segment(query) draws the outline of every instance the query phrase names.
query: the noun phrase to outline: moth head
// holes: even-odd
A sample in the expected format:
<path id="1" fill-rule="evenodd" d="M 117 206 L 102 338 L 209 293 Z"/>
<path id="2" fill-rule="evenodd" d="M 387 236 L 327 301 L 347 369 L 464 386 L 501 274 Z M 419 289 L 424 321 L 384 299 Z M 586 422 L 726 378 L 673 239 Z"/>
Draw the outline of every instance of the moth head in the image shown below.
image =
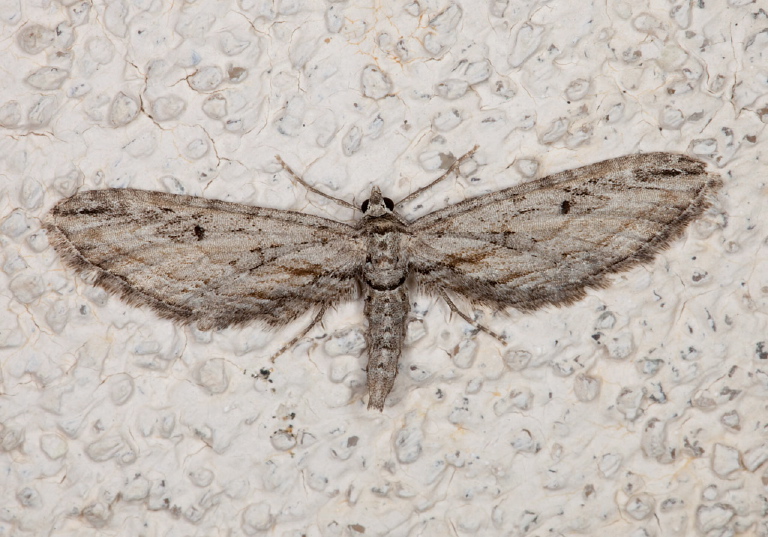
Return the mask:
<path id="1" fill-rule="evenodd" d="M 394 202 L 390 199 L 382 196 L 380 189 L 378 187 L 374 186 L 371 191 L 370 198 L 362 203 L 361 209 L 364 215 L 376 217 L 391 213 L 394 211 Z"/>

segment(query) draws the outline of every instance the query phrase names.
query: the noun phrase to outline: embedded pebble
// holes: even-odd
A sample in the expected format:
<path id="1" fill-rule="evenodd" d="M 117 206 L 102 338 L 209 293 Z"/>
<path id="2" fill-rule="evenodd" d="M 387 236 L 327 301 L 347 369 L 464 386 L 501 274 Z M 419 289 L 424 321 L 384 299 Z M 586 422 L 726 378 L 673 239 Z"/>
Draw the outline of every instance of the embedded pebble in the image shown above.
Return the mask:
<path id="1" fill-rule="evenodd" d="M 532 178 L 536 175 L 538 171 L 539 165 L 538 161 L 531 159 L 518 159 L 515 163 L 516 168 L 524 177 L 528 178 Z"/>
<path id="2" fill-rule="evenodd" d="M 615 325 L 616 321 L 615 315 L 609 311 L 605 311 L 600 315 L 595 323 L 595 330 L 608 330 L 612 329 Z"/>
<path id="3" fill-rule="evenodd" d="M 189 472 L 188 476 L 190 480 L 195 486 L 200 487 L 206 487 L 210 486 L 214 479 L 214 472 L 207 468 L 198 468 Z"/>
<path id="4" fill-rule="evenodd" d="M 47 67 L 43 67 L 29 75 L 26 79 L 27 83 L 34 88 L 40 90 L 54 90 L 59 89 L 71 73 L 67 70 L 49 66 Z"/>
<path id="5" fill-rule="evenodd" d="M 142 476 L 137 476 L 129 482 L 121 492 L 122 499 L 129 502 L 135 502 L 147 499 L 150 491 L 151 485 L 150 481 Z"/>
<path id="6" fill-rule="evenodd" d="M 202 109 L 205 114 L 212 119 L 222 119 L 228 114 L 227 106 L 227 102 L 224 96 L 220 94 L 215 94 L 210 96 L 203 102 Z"/>
<path id="7" fill-rule="evenodd" d="M 66 326 L 69 320 L 70 311 L 71 309 L 69 304 L 64 300 L 58 300 L 49 306 L 47 313 L 46 311 L 45 319 L 50 328 L 57 334 L 61 333 Z"/>
<path id="8" fill-rule="evenodd" d="M 413 362 L 407 369 L 407 373 L 409 378 L 415 382 L 419 383 L 423 382 L 431 377 L 435 373 L 428 366 Z"/>
<path id="9" fill-rule="evenodd" d="M 70 22 L 73 27 L 80 26 L 88 22 L 91 6 L 91 2 L 88 0 L 82 0 L 82 1 L 73 3 L 66 8 L 69 16 Z"/>
<path id="10" fill-rule="evenodd" d="M 571 101 L 577 101 L 582 99 L 586 96 L 590 86 L 589 81 L 582 79 L 576 79 L 568 85 L 565 91 L 567 99 Z"/>
<path id="11" fill-rule="evenodd" d="M 168 176 L 163 176 L 160 180 L 167 192 L 174 194 L 187 194 L 186 188 L 177 178 Z"/>
<path id="12" fill-rule="evenodd" d="M 660 359 L 652 359 L 644 358 L 636 362 L 636 368 L 638 372 L 649 377 L 651 377 L 657 373 L 661 368 L 664 364 L 664 361 Z"/>
<path id="13" fill-rule="evenodd" d="M 128 7 L 124 0 L 115 0 L 107 4 L 104 12 L 104 16 L 103 20 L 106 27 L 110 32 L 119 37 L 124 37 L 127 31 L 126 18 L 129 12 Z"/>
<path id="14" fill-rule="evenodd" d="M 742 458 L 745 469 L 750 472 L 754 472 L 768 460 L 768 443 L 764 443 L 744 451 Z"/>
<path id="15" fill-rule="evenodd" d="M 25 487 L 16 492 L 16 498 L 21 506 L 27 508 L 38 509 L 43 506 L 42 498 L 39 492 L 33 487 Z"/>
<path id="16" fill-rule="evenodd" d="M 134 99 L 122 92 L 118 92 L 115 96 L 110 106 L 109 115 L 109 123 L 117 127 L 125 126 L 132 121 L 138 116 L 139 110 L 139 105 Z"/>
<path id="17" fill-rule="evenodd" d="M 25 52 L 33 55 L 43 51 L 53 43 L 54 39 L 54 32 L 50 29 L 38 24 L 28 24 L 21 29 L 17 35 L 17 42 L 20 48 Z"/>
<path id="18" fill-rule="evenodd" d="M 380 99 L 388 95 L 392 90 L 392 83 L 387 75 L 381 71 L 377 66 L 369 65 L 363 69 L 361 81 L 362 85 L 362 91 L 364 96 L 374 99 Z"/>
<path id="19" fill-rule="evenodd" d="M 21 105 L 16 101 L 9 101 L 0 106 L 0 126 L 7 128 L 13 128 L 19 125 L 22 116 Z"/>
<path id="20" fill-rule="evenodd" d="M 291 430 L 278 430 L 270 436 L 270 442 L 274 448 L 280 451 L 287 451 L 294 448 L 297 442 L 295 436 Z"/>
<path id="21" fill-rule="evenodd" d="M 134 390 L 134 379 L 127 374 L 123 373 L 115 375 L 109 379 L 110 397 L 113 403 L 118 406 L 125 404 L 133 394 Z"/>
<path id="22" fill-rule="evenodd" d="M 453 30 L 459 23 L 462 17 L 462 10 L 454 4 L 452 4 L 429 21 L 429 25 L 434 31 L 426 34 L 423 38 L 422 43 L 423 49 L 434 57 L 438 57 L 444 53 L 449 45 L 455 40 Z"/>
<path id="23" fill-rule="evenodd" d="M 712 455 L 712 469 L 718 477 L 729 478 L 736 472 L 742 469 L 740 458 L 740 454 L 738 450 L 732 447 L 719 443 L 715 443 Z"/>
<path id="24" fill-rule="evenodd" d="M 458 79 L 447 79 L 437 85 L 436 90 L 438 95 L 447 100 L 455 100 L 464 96 L 467 92 L 469 88 L 469 84 L 467 81 Z"/>
<path id="25" fill-rule="evenodd" d="M 468 382 L 465 388 L 465 393 L 470 394 L 474 394 L 478 393 L 482 390 L 484 383 L 484 379 L 481 377 L 475 377 Z"/>
<path id="26" fill-rule="evenodd" d="M 75 193 L 82 184 L 84 178 L 83 174 L 80 170 L 73 168 L 64 173 L 65 174 L 58 175 L 54 178 L 53 185 L 56 191 L 64 197 L 68 197 Z"/>
<path id="27" fill-rule="evenodd" d="M 378 114 L 368 125 L 366 131 L 366 136 L 373 140 L 377 139 L 382 134 L 384 127 L 385 123 L 383 118 Z"/>
<path id="28" fill-rule="evenodd" d="M 718 151 L 717 141 L 711 138 L 710 139 L 696 140 L 691 141 L 691 148 L 693 153 L 700 156 L 710 156 L 714 154 Z"/>
<path id="29" fill-rule="evenodd" d="M 11 280 L 9 284 L 9 288 L 16 300 L 23 304 L 30 304 L 39 298 L 45 291 L 45 285 L 40 275 L 35 273 L 22 273 Z"/>
<path id="30" fill-rule="evenodd" d="M 205 156 L 208 152 L 210 146 L 207 140 L 198 138 L 198 139 L 193 140 L 187 145 L 185 153 L 188 157 L 196 160 L 201 158 Z"/>
<path id="31" fill-rule="evenodd" d="M 339 33 L 343 27 L 344 23 L 344 13 L 339 6 L 331 5 L 326 9 L 325 18 L 326 27 L 330 33 Z"/>
<path id="32" fill-rule="evenodd" d="M 424 439 L 424 435 L 420 429 L 416 427 L 409 426 L 400 430 L 397 434 L 395 440 L 395 450 L 398 461 L 404 464 L 409 464 L 414 462 L 418 459 L 422 452 L 422 443 Z"/>
<path id="33" fill-rule="evenodd" d="M 604 117 L 607 123 L 617 123 L 624 117 L 625 107 L 624 103 L 616 103 L 608 109 Z"/>
<path id="34" fill-rule="evenodd" d="M 600 394 L 601 383 L 598 379 L 584 374 L 578 374 L 574 380 L 574 391 L 577 398 L 583 402 L 588 402 L 593 400 Z"/>
<path id="35" fill-rule="evenodd" d="M 96 462 L 104 462 L 114 457 L 122 450 L 126 447 L 125 443 L 119 436 L 111 435 L 95 441 L 87 445 L 84 452 L 93 460 Z"/>
<path id="36" fill-rule="evenodd" d="M 17 238 L 29 230 L 30 226 L 26 219 L 25 212 L 20 209 L 14 209 L 0 224 L 0 233 L 1 233 L 11 238 Z"/>
<path id="37" fill-rule="evenodd" d="M 17 254 L 19 253 L 11 252 L 10 251 L 6 253 L 6 258 L 4 264 L 3 262 L 2 271 L 8 275 L 12 275 L 29 267 L 22 257 Z"/>
<path id="38" fill-rule="evenodd" d="M 270 506 L 265 502 L 260 502 L 249 505 L 243 512 L 242 517 L 241 528 L 244 534 L 250 536 L 256 535 L 262 532 L 269 530 L 273 523 L 274 518 L 271 512 Z"/>
<path id="39" fill-rule="evenodd" d="M 621 455 L 613 453 L 607 453 L 601 457 L 598 463 L 598 468 L 603 477 L 608 478 L 612 477 L 621 467 L 623 460 Z"/>
<path id="40" fill-rule="evenodd" d="M 676 130 L 680 129 L 685 121 L 685 118 L 682 112 L 678 109 L 667 106 L 662 111 L 659 121 L 660 125 L 665 129 Z"/>
<path id="41" fill-rule="evenodd" d="M 103 502 L 95 502 L 85 506 L 82 511 L 82 516 L 91 527 L 99 529 L 104 528 L 107 524 L 111 516 L 111 512 L 108 505 Z"/>
<path id="42" fill-rule="evenodd" d="M 511 437 L 511 447 L 516 451 L 526 453 L 537 453 L 541 450 L 541 446 L 539 442 L 535 440 L 531 431 L 525 429 L 519 431 Z"/>
<path id="43" fill-rule="evenodd" d="M 55 36 L 53 45 L 59 50 L 56 55 L 61 60 L 68 60 L 71 64 L 73 60 L 73 54 L 66 52 L 74 45 L 75 37 L 72 24 L 66 21 L 61 21 L 54 29 Z"/>
<path id="44" fill-rule="evenodd" d="M 225 361 L 222 359 L 207 359 L 196 370 L 195 378 L 199 385 L 211 394 L 219 394 L 225 392 L 229 385 L 229 379 L 225 367 Z"/>
<path id="45" fill-rule="evenodd" d="M 721 417 L 721 423 L 728 428 L 738 432 L 741 429 L 740 422 L 740 417 L 738 412 L 734 410 L 726 413 Z"/>
<path id="46" fill-rule="evenodd" d="M 663 40 L 666 38 L 666 30 L 663 24 L 658 19 L 647 13 L 643 13 L 634 18 L 633 22 L 633 26 L 636 30 L 656 36 Z"/>
<path id="47" fill-rule="evenodd" d="M 418 17 L 421 12 L 421 7 L 418 1 L 413 1 L 406 4 L 403 8 L 404 11 L 413 17 Z"/>
<path id="48" fill-rule="evenodd" d="M 558 118 L 552 122 L 548 128 L 540 135 L 539 139 L 542 144 L 552 144 L 562 138 L 567 133 L 570 123 L 566 118 Z"/>
<path id="49" fill-rule="evenodd" d="M 651 418 L 646 424 L 643 430 L 641 445 L 643 452 L 648 458 L 655 458 L 661 462 L 661 458 L 668 456 L 668 449 L 666 439 L 666 429 L 665 424 L 656 418 Z"/>
<path id="50" fill-rule="evenodd" d="M 363 134 L 361 129 L 356 126 L 352 126 L 347 132 L 342 141 L 342 151 L 347 156 L 351 156 L 359 151 L 362 141 Z"/>
<path id="51" fill-rule="evenodd" d="M 220 33 L 219 40 L 219 49 L 225 54 L 229 56 L 237 56 L 246 50 L 252 43 L 246 39 L 242 39 L 227 31 Z"/>
<path id="52" fill-rule="evenodd" d="M 618 411 L 622 413 L 627 420 L 634 421 L 644 413 L 640 406 L 643 400 L 644 394 L 642 390 L 625 387 L 620 392 L 616 399 L 616 407 Z"/>
<path id="53" fill-rule="evenodd" d="M 350 436 L 339 442 L 335 447 L 331 448 L 331 451 L 334 457 L 340 460 L 348 460 L 355 451 L 360 439 L 356 436 Z"/>
<path id="54" fill-rule="evenodd" d="M 248 70 L 244 68 L 230 65 L 227 69 L 227 80 L 235 84 L 243 82 L 248 76 Z"/>
<path id="55" fill-rule="evenodd" d="M 486 60 L 473 62 L 468 64 L 464 73 L 464 77 L 468 84 L 473 85 L 483 82 L 489 79 L 492 71 L 490 63 Z"/>
<path id="56" fill-rule="evenodd" d="M 115 51 L 114 47 L 108 39 L 101 37 L 92 37 L 86 40 L 85 47 L 86 51 L 91 58 L 96 62 L 103 65 L 107 64 L 112 61 Z"/>
<path id="57" fill-rule="evenodd" d="M 533 395 L 528 389 L 516 389 L 509 392 L 507 396 L 500 399 L 495 402 L 493 407 L 495 415 L 500 416 L 510 412 L 525 411 L 530 409 L 533 403 Z"/>
<path id="58" fill-rule="evenodd" d="M 410 59 L 411 55 L 410 51 L 407 44 L 405 40 L 399 40 L 395 46 L 395 53 L 401 60 L 406 61 Z"/>
<path id="59" fill-rule="evenodd" d="M 45 455 L 52 460 L 60 459 L 62 457 L 68 452 L 68 446 L 66 441 L 62 437 L 57 434 L 48 433 L 40 436 L 40 446 Z"/>
<path id="60" fill-rule="evenodd" d="M 724 528 L 733 518 L 736 514 L 733 506 L 719 503 L 711 506 L 702 505 L 697 508 L 696 513 L 696 525 L 703 534 L 708 534 L 712 531 Z"/>
<path id="61" fill-rule="evenodd" d="M 438 151 L 425 151 L 419 155 L 419 162 L 422 168 L 427 171 L 431 171 L 438 170 L 443 164 L 445 156 L 444 154 Z"/>
<path id="62" fill-rule="evenodd" d="M 107 304 L 109 296 L 105 290 L 101 288 L 97 287 L 88 287 L 84 293 L 87 298 L 97 306 L 101 307 Z"/>
<path id="63" fill-rule="evenodd" d="M 647 494 L 639 494 L 630 498 L 625 505 L 625 510 L 629 516 L 636 520 L 643 520 L 651 516 L 654 511 L 655 503 L 652 497 Z"/>
<path id="64" fill-rule="evenodd" d="M 518 68 L 537 50 L 541 43 L 544 31 L 542 27 L 530 24 L 526 22 L 518 31 L 511 51 L 508 57 L 508 62 L 511 68 Z"/>
<path id="65" fill-rule="evenodd" d="M 477 356 L 479 349 L 478 342 L 474 339 L 463 339 L 453 350 L 451 354 L 453 363 L 458 367 L 462 369 L 467 369 L 472 366 Z"/>
<path id="66" fill-rule="evenodd" d="M 217 66 L 207 66 L 200 69 L 194 74 L 188 78 L 190 86 L 194 90 L 202 93 L 212 91 L 218 87 L 223 82 L 224 76 L 222 70 Z"/>
<path id="67" fill-rule="evenodd" d="M 531 353 L 525 350 L 509 350 L 504 353 L 503 358 L 505 364 L 513 371 L 522 371 L 528 366 L 532 358 Z"/>
<path id="68" fill-rule="evenodd" d="M 10 452 L 20 447 L 24 444 L 25 434 L 23 429 L 13 427 L 5 424 L 4 426 L 0 431 L 0 449 L 4 452 Z"/>
<path id="69" fill-rule="evenodd" d="M 492 82 L 492 90 L 496 95 L 505 100 L 509 100 L 516 96 L 518 92 L 517 84 L 506 78 L 501 78 Z"/>
<path id="70" fill-rule="evenodd" d="M 167 121 L 178 118 L 182 114 L 186 107 L 186 103 L 179 97 L 175 95 L 168 95 L 166 96 L 160 97 L 153 102 L 151 106 L 153 118 L 158 121 Z"/>
<path id="71" fill-rule="evenodd" d="M 27 177 L 23 181 L 19 199 L 20 204 L 25 208 L 33 210 L 40 208 L 43 202 L 44 194 L 41 184 L 37 181 L 31 178 Z"/>
<path id="72" fill-rule="evenodd" d="M 607 338 L 604 342 L 609 354 L 609 357 L 614 360 L 624 360 L 630 356 L 634 351 L 635 345 L 631 333 L 625 332 L 610 338 Z"/>
<path id="73" fill-rule="evenodd" d="M 410 346 L 424 338 L 427 334 L 427 328 L 423 319 L 408 319 L 406 327 L 406 334 L 404 342 L 404 345 Z"/>

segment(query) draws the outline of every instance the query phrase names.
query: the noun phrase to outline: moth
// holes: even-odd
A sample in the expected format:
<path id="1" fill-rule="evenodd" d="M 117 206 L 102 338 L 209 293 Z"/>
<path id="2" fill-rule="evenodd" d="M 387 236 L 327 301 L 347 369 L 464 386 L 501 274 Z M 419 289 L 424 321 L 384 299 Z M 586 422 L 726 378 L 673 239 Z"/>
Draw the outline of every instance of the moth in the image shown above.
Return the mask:
<path id="1" fill-rule="evenodd" d="M 409 296 L 413 291 L 442 298 L 455 313 L 486 332 L 458 308 L 453 301 L 458 296 L 474 307 L 531 312 L 545 306 L 569 305 L 585 296 L 585 290 L 607 286 L 607 276 L 652 259 L 708 207 L 722 183 L 718 176 L 707 172 L 705 163 L 689 156 L 660 152 L 625 156 L 563 172 L 462 201 L 409 222 L 394 209 L 455 171 L 472 152 L 457 160 L 443 176 L 396 204 L 374 186 L 360 209 L 363 217 L 351 224 L 307 214 L 173 194 L 129 189 L 87 190 L 57 203 L 43 221 L 52 244 L 65 262 L 89 282 L 121 297 L 131 305 L 150 307 L 159 316 L 206 330 L 257 322 L 280 328 L 312 309 L 317 312 L 311 324 L 291 344 L 307 333 L 329 308 L 348 300 L 363 299 L 366 318 L 368 407 L 382 410 L 396 378 L 409 312 Z M 324 195 L 301 180 L 280 160 L 287 172 L 312 191 Z"/>

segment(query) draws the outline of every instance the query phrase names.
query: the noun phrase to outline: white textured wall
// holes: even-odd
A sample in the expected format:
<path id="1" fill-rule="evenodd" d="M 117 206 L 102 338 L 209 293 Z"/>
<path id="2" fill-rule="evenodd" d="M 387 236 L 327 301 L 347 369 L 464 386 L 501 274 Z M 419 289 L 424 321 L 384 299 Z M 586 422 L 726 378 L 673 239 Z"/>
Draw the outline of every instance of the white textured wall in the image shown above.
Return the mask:
<path id="1" fill-rule="evenodd" d="M 0 536 L 319 536 L 572 535 L 687 536 L 768 535 L 768 257 L 767 234 L 768 6 L 763 0 L 508 1 L 138 0 L 87 1 L 3 0 L 0 4 L 0 245 Z M 509 336 L 509 347 L 473 331 L 440 301 L 418 296 L 398 381 L 383 414 L 365 410 L 362 306 L 357 302 L 338 309 L 273 366 L 266 359 L 309 320 L 274 334 L 252 327 L 209 334 L 177 327 L 90 287 L 61 266 L 40 228 L 40 217 L 58 200 L 79 189 L 131 186 L 304 211 L 348 221 L 354 215 L 292 183 L 273 158 L 278 153 L 317 188 L 349 201 L 362 202 L 374 184 L 396 200 L 440 174 L 447 154 L 459 155 L 478 143 L 481 147 L 467 177 L 445 181 L 408 210 L 410 216 L 549 173 L 632 152 L 658 150 L 688 152 L 708 161 L 726 182 L 715 207 L 655 262 L 613 278 L 614 284 L 571 307 L 531 314 L 479 312 L 484 323 Z"/>

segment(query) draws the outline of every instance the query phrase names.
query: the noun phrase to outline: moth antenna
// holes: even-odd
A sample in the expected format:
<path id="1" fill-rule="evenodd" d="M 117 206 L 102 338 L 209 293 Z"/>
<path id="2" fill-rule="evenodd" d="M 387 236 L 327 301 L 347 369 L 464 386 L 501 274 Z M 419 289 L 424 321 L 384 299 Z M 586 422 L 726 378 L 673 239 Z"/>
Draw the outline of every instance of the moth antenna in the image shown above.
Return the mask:
<path id="1" fill-rule="evenodd" d="M 340 205 L 360 212 L 360 208 L 342 199 L 336 198 L 317 189 L 306 182 L 287 165 L 279 155 L 274 156 L 283 169 L 285 171 L 292 177 L 294 181 L 305 187 L 306 189 L 315 194 L 326 198 Z"/>
<path id="2" fill-rule="evenodd" d="M 404 204 L 420 195 L 423 192 L 431 188 L 458 170 L 462 163 L 473 156 L 475 152 L 479 149 L 479 145 L 475 145 L 472 149 L 454 161 L 445 173 L 427 185 L 419 188 L 395 204 L 396 207 Z"/>

